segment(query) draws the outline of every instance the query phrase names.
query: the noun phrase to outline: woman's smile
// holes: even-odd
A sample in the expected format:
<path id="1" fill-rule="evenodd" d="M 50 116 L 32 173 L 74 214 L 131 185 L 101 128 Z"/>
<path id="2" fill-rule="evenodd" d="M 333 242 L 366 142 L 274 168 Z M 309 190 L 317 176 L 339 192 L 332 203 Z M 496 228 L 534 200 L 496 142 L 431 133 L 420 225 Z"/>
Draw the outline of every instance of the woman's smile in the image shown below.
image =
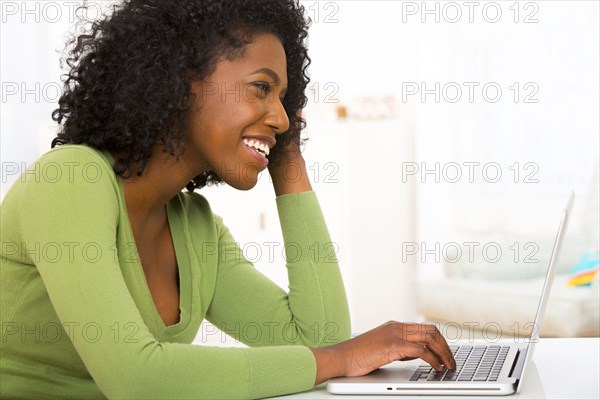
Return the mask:
<path id="1" fill-rule="evenodd" d="M 245 136 L 242 141 L 244 145 L 247 149 L 252 155 L 263 167 L 263 170 L 267 166 L 269 161 L 268 157 L 270 153 L 270 149 L 274 146 L 275 140 L 272 138 Z"/>

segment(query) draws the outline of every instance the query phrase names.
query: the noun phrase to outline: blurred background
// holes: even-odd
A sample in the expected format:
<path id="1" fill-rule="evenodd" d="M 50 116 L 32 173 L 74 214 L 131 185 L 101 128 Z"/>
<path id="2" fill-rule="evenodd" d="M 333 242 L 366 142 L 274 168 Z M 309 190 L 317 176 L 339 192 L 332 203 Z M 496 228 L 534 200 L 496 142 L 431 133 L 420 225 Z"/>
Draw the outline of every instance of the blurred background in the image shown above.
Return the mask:
<path id="1" fill-rule="evenodd" d="M 311 80 L 308 95 L 305 157 L 334 242 L 323 246 L 334 246 L 348 291 L 354 332 L 360 333 L 389 320 L 437 322 L 450 339 L 481 335 L 489 339 L 525 335 L 530 332 L 542 282 L 563 207 L 571 191 L 575 191 L 575 204 L 542 332 L 542 336 L 598 336 L 599 314 L 598 276 L 599 222 L 599 2 L 587 1 L 412 2 L 408 1 L 301 1 L 312 22 L 309 40 Z M 87 1 L 88 11 L 77 11 L 78 1 L 3 1 L 0 32 L 2 97 L 0 127 L 2 174 L 2 197 L 25 168 L 48 149 L 57 129 L 50 117 L 61 92 L 59 59 L 67 36 L 83 16 L 94 19 L 107 10 L 112 1 Z M 235 235 L 247 258 L 281 287 L 288 289 L 281 234 L 269 174 L 263 174 L 255 190 L 243 193 L 221 185 L 201 190 Z M 210 326 L 203 326 L 197 342 L 222 342 Z"/>

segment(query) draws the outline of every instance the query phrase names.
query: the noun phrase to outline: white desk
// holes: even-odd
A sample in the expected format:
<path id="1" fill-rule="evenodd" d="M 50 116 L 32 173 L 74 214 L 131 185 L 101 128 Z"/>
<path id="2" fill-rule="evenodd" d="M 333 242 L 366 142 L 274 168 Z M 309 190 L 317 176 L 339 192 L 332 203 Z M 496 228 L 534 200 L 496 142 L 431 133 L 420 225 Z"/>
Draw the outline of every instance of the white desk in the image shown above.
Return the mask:
<path id="1" fill-rule="evenodd" d="M 549 338 L 542 338 L 536 346 L 532 364 L 526 372 L 525 382 L 521 391 L 518 395 L 507 396 L 512 399 L 600 399 L 600 384 L 598 378 L 600 374 L 600 338 L 569 338 L 565 339 Z M 310 391 L 276 398 L 281 399 L 321 399 L 342 400 L 349 399 L 356 400 L 361 399 L 384 400 L 391 397 L 404 398 L 416 398 L 420 400 L 435 399 L 435 400 L 446 399 L 457 400 L 457 396 L 390 396 L 386 395 L 378 396 L 357 396 L 335 395 L 329 394 L 326 390 L 326 384 L 320 384 Z M 484 397 L 475 396 L 467 398 L 471 400 L 482 398 L 491 399 L 502 399 L 504 396 L 492 396 Z"/>

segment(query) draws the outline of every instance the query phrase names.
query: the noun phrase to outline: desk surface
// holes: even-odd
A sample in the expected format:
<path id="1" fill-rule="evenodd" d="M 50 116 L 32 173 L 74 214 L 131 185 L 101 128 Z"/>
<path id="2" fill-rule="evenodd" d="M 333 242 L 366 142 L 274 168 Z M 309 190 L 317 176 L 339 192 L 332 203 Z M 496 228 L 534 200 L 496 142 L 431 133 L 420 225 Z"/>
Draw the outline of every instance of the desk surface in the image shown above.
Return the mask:
<path id="1" fill-rule="evenodd" d="M 471 397 L 467 399 L 472 400 L 480 398 L 495 399 L 507 398 L 514 399 L 590 399 L 596 400 L 600 398 L 600 384 L 598 378 L 600 374 L 600 338 L 544 338 L 536 346 L 532 364 L 526 372 L 525 380 L 521 392 L 517 395 L 505 396 Z M 324 399 L 341 400 L 348 399 L 357 400 L 358 396 L 335 395 L 329 394 L 326 390 L 326 384 L 321 384 L 310 391 L 276 398 L 285 400 L 296 399 Z M 394 395 L 366 396 L 361 395 L 360 399 L 384 400 L 390 398 L 409 398 L 406 396 Z M 419 396 L 418 400 L 437 399 L 451 399 L 456 400 L 457 396 Z M 580 367 L 576 370 L 574 366 Z"/>

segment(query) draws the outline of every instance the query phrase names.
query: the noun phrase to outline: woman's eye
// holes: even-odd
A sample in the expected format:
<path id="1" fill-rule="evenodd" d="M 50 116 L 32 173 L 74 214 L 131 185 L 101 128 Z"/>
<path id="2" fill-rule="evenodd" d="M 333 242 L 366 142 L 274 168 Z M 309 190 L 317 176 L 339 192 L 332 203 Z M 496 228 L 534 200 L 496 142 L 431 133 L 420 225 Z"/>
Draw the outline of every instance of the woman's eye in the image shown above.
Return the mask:
<path id="1" fill-rule="evenodd" d="M 270 85 L 266 83 L 260 82 L 256 82 L 258 83 L 254 83 L 254 86 L 261 90 L 261 92 L 263 92 L 265 94 L 269 93 L 270 89 Z"/>

